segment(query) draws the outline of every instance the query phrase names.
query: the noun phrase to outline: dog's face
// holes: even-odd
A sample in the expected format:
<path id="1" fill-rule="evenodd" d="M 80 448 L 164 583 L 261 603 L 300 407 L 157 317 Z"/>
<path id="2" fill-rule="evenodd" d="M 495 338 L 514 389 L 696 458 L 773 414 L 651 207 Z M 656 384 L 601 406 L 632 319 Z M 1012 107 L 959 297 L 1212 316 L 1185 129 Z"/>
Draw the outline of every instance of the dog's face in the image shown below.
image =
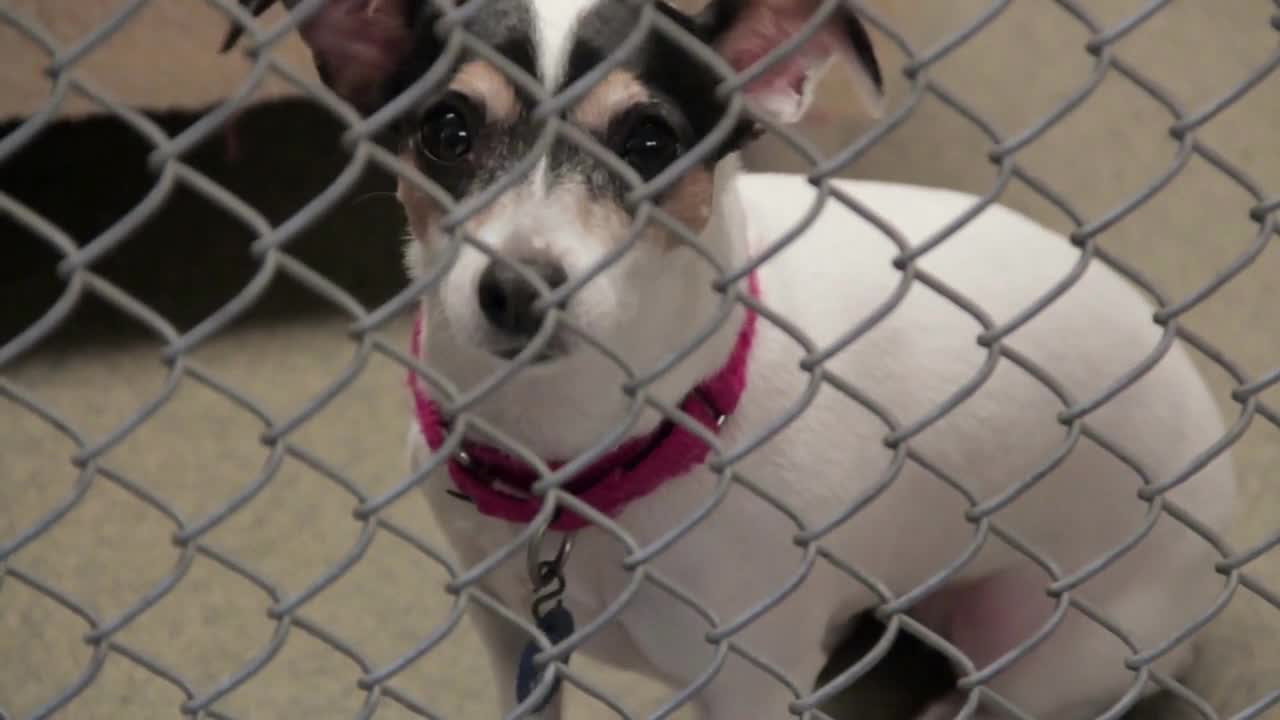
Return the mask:
<path id="1" fill-rule="evenodd" d="M 458 52 L 437 32 L 441 14 L 433 2 L 408 0 L 334 0 L 302 29 L 326 81 L 363 111 L 372 111 L 431 73 L 441 79 L 399 122 L 396 143 L 401 156 L 459 202 L 478 204 L 462 227 L 485 248 L 464 244 L 451 269 L 427 297 L 435 351 L 445 342 L 456 367 L 484 372 L 521 354 L 541 367 L 561 366 L 574 373 L 574 358 L 585 352 L 600 357 L 576 331 L 545 332 L 546 292 L 589 276 L 559 307 L 569 324 L 643 368 L 688 341 L 693 321 L 705 322 L 718 299 L 709 289 L 714 267 L 685 241 L 697 237 L 706 255 L 722 263 L 741 259 L 743 237 L 716 222 L 734 153 L 757 132 L 748 115 L 730 116 L 730 100 L 716 92 L 724 77 L 688 46 L 655 29 L 635 38 L 644 14 L 633 0 L 475 0 L 458 4 L 472 13 L 464 27 L 553 96 L 592 74 L 597 81 L 557 112 L 557 119 L 594 142 L 594 150 L 549 127 L 535 111 L 539 99 L 503 71 L 502 62 L 465 48 Z M 783 125 L 802 118 L 824 68 L 841 58 L 860 70 L 867 100 L 877 101 L 881 77 L 864 28 L 852 13 L 840 11 L 784 61 L 745 88 L 746 100 L 758 111 Z M 653 11 L 714 51 L 734 70 L 744 70 L 789 40 L 811 19 L 817 0 L 717 0 L 695 15 L 658 1 Z M 446 209 L 422 188 L 401 181 L 399 191 L 412 231 L 411 263 L 420 272 L 442 254 L 452 230 L 441 223 Z M 650 217 L 629 200 L 638 183 L 648 183 L 679 160 L 690 166 L 652 196 L 659 213 L 688 231 L 685 235 Z M 622 61 L 603 73 L 597 68 L 623 47 Z M 617 256 L 603 272 L 595 269 L 609 256 Z"/>
<path id="2" fill-rule="evenodd" d="M 466 366 L 484 370 L 517 357 L 542 330 L 546 315 L 542 293 L 587 276 L 608 256 L 624 252 L 559 306 L 564 322 L 528 353 L 541 372 L 561 365 L 566 372 L 581 372 L 589 356 L 604 361 L 578 331 L 611 348 L 630 363 L 654 362 L 653 353 L 670 352 L 688 331 L 671 321 L 694 296 L 692 285 L 711 302 L 710 266 L 667 227 L 641 216 L 627 199 L 636 184 L 651 180 L 688 152 L 700 155 L 689 170 L 654 196 L 658 210 L 698 238 L 713 214 L 716 166 L 752 134 L 750 122 L 726 117 L 727 103 L 716 99 L 717 74 L 656 33 L 563 110 L 560 120 L 598 145 L 597 153 L 552 130 L 534 113 L 538 102 L 487 58 L 467 54 L 452 68 L 447 81 L 403 125 L 402 156 L 454 197 L 468 202 L 508 177 L 514 182 L 465 222 L 464 228 L 490 252 L 465 243 L 453 267 L 428 297 L 436 354 L 446 342 L 450 354 L 467 356 Z M 496 2 L 476 16 L 476 35 L 552 93 L 563 91 L 595 68 L 633 31 L 640 14 L 624 3 L 540 2 Z M 449 241 L 441 207 L 422 191 L 402 182 L 400 191 L 422 259 L 429 263 Z M 728 258 L 727 239 L 707 234 L 706 251 L 723 262 Z M 690 19 L 666 7 L 664 15 L 697 30 Z M 711 135 L 722 122 L 726 126 L 721 139 Z"/>

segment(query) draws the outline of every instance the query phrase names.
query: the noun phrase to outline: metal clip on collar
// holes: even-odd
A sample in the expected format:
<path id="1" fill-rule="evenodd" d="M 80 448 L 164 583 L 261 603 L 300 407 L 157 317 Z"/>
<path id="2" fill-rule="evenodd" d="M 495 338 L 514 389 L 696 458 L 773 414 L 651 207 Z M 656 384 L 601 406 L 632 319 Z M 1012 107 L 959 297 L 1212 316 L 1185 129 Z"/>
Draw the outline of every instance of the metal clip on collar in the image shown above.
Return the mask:
<path id="1" fill-rule="evenodd" d="M 529 577 L 534 589 L 535 595 L 557 581 L 563 591 L 563 572 L 573 545 L 575 533 L 566 533 L 561 540 L 560 545 L 554 557 L 548 561 L 541 560 L 541 550 L 548 528 L 548 524 L 542 524 L 534 534 L 527 548 L 526 564 Z"/>
<path id="2" fill-rule="evenodd" d="M 532 613 L 537 625 L 553 646 L 572 636 L 575 626 L 573 616 L 561 601 L 565 590 L 564 568 L 573 544 L 574 533 L 565 534 L 555 555 L 551 560 L 540 560 L 541 548 L 547 529 L 547 524 L 543 524 L 536 531 L 528 546 L 527 567 L 534 590 Z M 525 702 L 539 682 L 544 670 L 534 665 L 534 658 L 539 654 L 539 646 L 531 639 L 522 652 L 517 665 L 516 694 L 518 702 Z M 558 693 L 561 682 L 560 677 L 555 677 L 550 692 L 531 710 L 536 713 L 541 712 Z"/>

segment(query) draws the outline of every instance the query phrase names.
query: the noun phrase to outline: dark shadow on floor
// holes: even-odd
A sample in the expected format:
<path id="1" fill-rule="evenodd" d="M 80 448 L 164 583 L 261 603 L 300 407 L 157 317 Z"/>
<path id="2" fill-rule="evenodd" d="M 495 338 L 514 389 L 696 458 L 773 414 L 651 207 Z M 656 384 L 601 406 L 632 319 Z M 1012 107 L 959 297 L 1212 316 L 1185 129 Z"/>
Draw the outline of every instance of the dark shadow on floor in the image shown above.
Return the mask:
<path id="1" fill-rule="evenodd" d="M 887 655 L 877 663 L 857 682 L 822 708 L 835 720 L 912 720 L 932 701 L 941 697 L 954 687 L 956 677 L 944 656 L 910 634 L 901 632 Z M 851 621 L 849 633 L 836 649 L 816 682 L 819 687 L 829 682 L 868 654 L 882 637 L 885 630 L 885 625 L 867 614 Z M 1138 704 L 1123 716 L 1124 720 L 1159 720 L 1167 715 L 1166 697 L 1156 695 Z"/>
<path id="2" fill-rule="evenodd" d="M 943 695 L 954 684 L 954 677 L 944 657 L 907 633 L 900 633 L 887 655 L 877 663 L 858 681 L 825 707 L 824 711 L 837 720 L 864 718 L 909 720 L 931 701 Z M 882 638 L 886 626 L 866 614 L 851 622 L 848 635 L 838 646 L 816 682 L 819 687 L 830 682 L 869 653 Z"/>
<path id="3" fill-rule="evenodd" d="M 248 250 L 256 235 L 249 227 L 190 187 L 178 183 L 159 209 L 120 246 L 93 267 L 184 331 L 215 312 L 244 288 L 261 266 Z M 54 123 L 0 167 L 0 190 L 36 211 L 83 247 L 126 215 L 156 187 L 160 176 L 146 167 L 151 143 L 120 121 L 107 117 Z M 241 115 L 233 142 L 219 132 L 187 154 L 187 162 L 258 210 L 274 226 L 282 223 L 331 184 L 351 157 L 339 144 L 341 125 L 318 108 L 299 100 L 261 105 Z M 392 195 L 393 180 L 380 170 L 369 170 L 327 215 L 288 244 L 288 251 L 370 307 L 386 300 L 405 284 L 401 261 L 403 214 Z M 0 239 L 5 253 L 0 268 L 0 343 L 12 337 L 45 313 L 67 285 L 56 269 L 62 255 L 0 211 Z M 87 298 L 52 341 L 133 337 L 147 332 L 102 301 Z M 308 312 L 334 312 L 332 305 L 283 275 L 241 321 L 280 320 Z M 175 113 L 151 117 L 172 136 L 191 124 L 199 114 Z M 0 126 L 0 138 L 15 129 L 12 123 Z"/>

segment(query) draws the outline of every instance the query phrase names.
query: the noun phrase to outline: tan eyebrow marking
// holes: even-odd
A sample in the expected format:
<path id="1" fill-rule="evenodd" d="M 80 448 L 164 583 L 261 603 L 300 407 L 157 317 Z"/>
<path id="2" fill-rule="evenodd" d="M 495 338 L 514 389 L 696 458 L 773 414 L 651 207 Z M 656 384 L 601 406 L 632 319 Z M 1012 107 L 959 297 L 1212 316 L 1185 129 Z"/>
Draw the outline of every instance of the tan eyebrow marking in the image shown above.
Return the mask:
<path id="1" fill-rule="evenodd" d="M 473 60 L 465 63 L 459 68 L 450 85 L 450 89 L 460 92 L 477 101 L 484 107 L 487 121 L 503 124 L 512 124 L 519 119 L 521 108 L 513 85 L 501 72 L 490 63 L 479 60 Z"/>
<path id="2" fill-rule="evenodd" d="M 649 100 L 651 95 L 647 87 L 630 71 L 615 69 L 593 87 L 571 113 L 574 121 L 588 130 L 597 131 L 605 130 L 612 119 L 621 112 L 634 105 Z"/>

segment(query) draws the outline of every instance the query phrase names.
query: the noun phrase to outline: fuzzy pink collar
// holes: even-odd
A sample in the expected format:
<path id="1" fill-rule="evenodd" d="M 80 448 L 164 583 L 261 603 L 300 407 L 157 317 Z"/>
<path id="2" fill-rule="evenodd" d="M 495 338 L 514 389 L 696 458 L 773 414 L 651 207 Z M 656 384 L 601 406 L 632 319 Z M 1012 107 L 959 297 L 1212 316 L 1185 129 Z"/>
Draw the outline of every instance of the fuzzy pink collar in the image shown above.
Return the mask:
<path id="1" fill-rule="evenodd" d="M 607 516 L 614 517 L 630 502 L 651 493 L 667 481 L 682 476 L 705 461 L 710 449 L 701 439 L 678 424 L 665 420 L 649 434 L 629 439 L 596 460 L 562 487 Z M 543 501 L 528 490 L 539 477 L 537 471 L 501 449 L 464 441 L 465 458 L 452 457 L 447 468 L 459 495 L 472 502 L 480 513 L 515 523 L 529 523 L 536 515 Z M 691 392 L 683 401 L 680 409 L 715 433 L 720 429 L 718 421 L 734 413 L 746 385 L 748 357 L 755 333 L 756 314 L 750 307 L 726 365 Z M 409 371 L 409 381 L 413 394 L 419 424 L 429 447 L 434 451 L 442 446 L 449 431 L 438 409 L 415 372 Z M 550 529 L 563 532 L 581 529 L 591 523 L 565 507 L 551 520 Z M 423 320 L 419 313 L 412 336 L 412 354 L 421 359 Z M 759 296 L 758 282 L 754 272 L 749 279 L 752 296 Z M 553 471 L 564 465 L 564 460 L 546 463 Z"/>

